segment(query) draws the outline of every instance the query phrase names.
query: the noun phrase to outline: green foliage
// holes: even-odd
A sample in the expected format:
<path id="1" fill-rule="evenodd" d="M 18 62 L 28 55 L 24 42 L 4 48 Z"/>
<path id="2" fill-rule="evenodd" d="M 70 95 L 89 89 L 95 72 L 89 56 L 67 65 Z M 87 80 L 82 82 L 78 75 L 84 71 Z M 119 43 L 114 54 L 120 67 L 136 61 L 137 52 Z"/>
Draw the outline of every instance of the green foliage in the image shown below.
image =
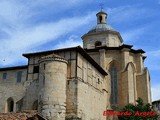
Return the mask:
<path id="1" fill-rule="evenodd" d="M 136 99 L 137 105 L 129 104 L 127 104 L 124 108 L 120 110 L 121 113 L 129 111 L 128 112 L 132 114 L 130 115 L 122 115 L 118 116 L 119 120 L 157 120 L 158 116 L 156 112 L 152 111 L 151 106 L 148 102 L 148 104 L 144 104 L 142 99 L 140 98 L 139 97 L 137 101 Z"/>

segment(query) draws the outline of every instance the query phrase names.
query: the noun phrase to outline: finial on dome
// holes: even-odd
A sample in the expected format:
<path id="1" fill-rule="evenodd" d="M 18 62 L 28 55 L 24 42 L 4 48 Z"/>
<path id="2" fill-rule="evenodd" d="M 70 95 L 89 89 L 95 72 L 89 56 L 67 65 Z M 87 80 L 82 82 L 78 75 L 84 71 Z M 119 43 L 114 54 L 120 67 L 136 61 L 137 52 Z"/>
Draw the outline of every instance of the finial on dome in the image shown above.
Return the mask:
<path id="1" fill-rule="evenodd" d="M 103 8 L 104 4 L 102 3 L 99 4 L 102 12 Z"/>

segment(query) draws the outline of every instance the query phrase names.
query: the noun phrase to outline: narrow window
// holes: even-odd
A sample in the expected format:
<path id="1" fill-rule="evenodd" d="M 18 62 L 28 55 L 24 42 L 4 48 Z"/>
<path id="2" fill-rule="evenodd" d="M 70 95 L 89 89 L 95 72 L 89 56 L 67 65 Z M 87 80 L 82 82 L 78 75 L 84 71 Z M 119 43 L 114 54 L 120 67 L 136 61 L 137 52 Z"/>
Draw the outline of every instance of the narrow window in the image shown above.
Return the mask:
<path id="1" fill-rule="evenodd" d="M 7 73 L 3 73 L 3 79 L 7 79 Z"/>
<path id="2" fill-rule="evenodd" d="M 17 74 L 17 83 L 21 82 L 22 76 L 22 71 L 18 71 Z"/>
<path id="3" fill-rule="evenodd" d="M 38 100 L 34 101 L 34 102 L 32 106 L 32 110 L 38 110 Z"/>
<path id="4" fill-rule="evenodd" d="M 45 75 L 43 75 L 43 85 L 45 85 Z"/>
<path id="5" fill-rule="evenodd" d="M 44 65 L 44 71 L 46 67 L 46 66 L 45 62 Z"/>
<path id="6" fill-rule="evenodd" d="M 111 100 L 110 98 L 111 104 L 118 104 L 118 92 L 117 79 L 117 71 L 115 65 L 112 65 L 109 71 L 110 71 L 111 81 L 111 98 L 110 96 Z"/>
<path id="7" fill-rule="evenodd" d="M 102 21 L 102 16 L 99 16 L 99 20 L 101 24 Z"/>
<path id="8" fill-rule="evenodd" d="M 100 84 L 100 81 L 98 77 L 98 84 Z"/>
<path id="9" fill-rule="evenodd" d="M 33 71 L 33 73 L 39 73 L 39 66 L 34 66 Z"/>

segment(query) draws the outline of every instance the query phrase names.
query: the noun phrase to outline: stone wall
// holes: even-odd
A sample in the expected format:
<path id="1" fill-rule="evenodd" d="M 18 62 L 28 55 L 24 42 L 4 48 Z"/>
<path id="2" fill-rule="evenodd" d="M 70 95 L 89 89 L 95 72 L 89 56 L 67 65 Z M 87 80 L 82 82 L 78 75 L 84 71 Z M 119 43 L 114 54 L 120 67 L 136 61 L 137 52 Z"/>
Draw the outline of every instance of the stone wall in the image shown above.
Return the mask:
<path id="1" fill-rule="evenodd" d="M 101 45 L 104 46 L 107 44 L 107 39 L 108 35 L 104 34 L 103 35 L 99 34 L 94 34 L 90 35 L 86 36 L 88 37 L 83 38 L 83 48 L 92 49 L 90 48 L 95 48 L 95 44 L 98 40 L 99 41 L 103 44 Z"/>
<path id="2" fill-rule="evenodd" d="M 79 54 L 78 53 L 77 70 L 77 78 L 68 80 L 67 89 L 67 118 L 80 118 L 83 120 L 91 120 L 89 119 L 96 120 L 106 120 L 106 118 L 107 117 L 103 116 L 103 111 L 105 111 L 107 106 L 107 98 L 106 77 L 98 72 L 96 68 L 93 66 L 84 58 Z"/>
<path id="3" fill-rule="evenodd" d="M 107 92 L 105 90 L 101 91 L 100 90 L 95 88 L 92 85 L 94 84 L 85 83 L 79 80 L 78 83 L 78 93 L 77 100 L 78 106 L 77 113 L 79 118 L 82 118 L 82 120 L 90 120 L 88 119 L 97 120 L 106 120 L 106 118 L 107 117 L 103 116 L 103 112 L 106 110 L 107 104 Z"/>
<path id="4" fill-rule="evenodd" d="M 0 104 L 0 112 L 8 112 L 7 100 L 10 99 L 12 99 L 14 103 L 14 107 L 13 110 L 14 112 L 18 111 L 22 109 L 22 104 L 21 104 L 22 102 L 21 101 L 25 94 L 25 92 L 26 88 L 23 86 L 26 80 L 27 72 L 27 70 L 25 69 L 16 69 L 18 70 L 13 70 L 1 71 L 0 74 L 0 101 L 1 99 Z M 17 72 L 20 72 L 18 71 L 22 71 L 22 75 L 21 82 L 17 82 Z M 7 73 L 7 78 L 5 79 L 3 79 L 3 73 Z"/>
<path id="5" fill-rule="evenodd" d="M 137 75 L 136 84 L 137 82 L 137 97 L 141 97 L 143 99 L 144 103 L 150 103 L 150 105 L 152 100 L 151 99 L 150 83 L 149 74 L 147 69 L 144 69 L 144 72 L 141 74 Z"/>
<path id="6" fill-rule="evenodd" d="M 102 49 L 96 52 L 91 52 L 87 53 L 102 67 L 105 68 L 105 69 L 109 75 L 107 77 L 107 90 L 109 93 L 107 97 L 110 98 L 111 89 L 110 86 L 111 86 L 110 79 L 109 69 L 112 64 L 116 64 L 118 79 L 118 103 L 119 108 L 122 108 L 125 104 L 130 103 L 135 103 L 135 100 L 139 97 L 143 98 L 145 102 L 149 102 L 149 104 L 151 100 L 150 85 L 149 74 L 148 72 L 144 72 L 144 65 L 142 57 L 143 57 L 142 54 L 139 53 L 137 54 L 130 52 L 130 50 L 126 48 L 125 48 L 121 50 L 105 50 L 105 54 L 104 56 L 101 52 Z M 105 66 L 106 67 L 102 66 L 102 59 L 105 55 Z M 111 101 L 108 99 L 108 103 Z"/>
<path id="7" fill-rule="evenodd" d="M 38 108 L 38 100 L 39 86 L 39 80 L 34 80 L 30 81 L 26 81 L 24 86 L 25 86 L 26 89 L 24 98 L 23 99 L 23 103 L 22 110 L 37 110 Z"/>
<path id="8" fill-rule="evenodd" d="M 108 47 L 118 47 L 122 44 L 120 40 L 117 35 L 113 34 L 109 34 L 108 37 Z"/>
<path id="9" fill-rule="evenodd" d="M 95 48 L 95 44 L 97 41 L 101 42 L 101 45 L 100 46 L 115 47 L 120 47 L 118 46 L 122 45 L 121 40 L 119 37 L 118 33 L 113 31 L 106 31 L 102 33 L 102 32 L 97 33 L 99 32 L 87 34 L 82 37 L 83 41 L 83 48 L 91 49 Z"/>

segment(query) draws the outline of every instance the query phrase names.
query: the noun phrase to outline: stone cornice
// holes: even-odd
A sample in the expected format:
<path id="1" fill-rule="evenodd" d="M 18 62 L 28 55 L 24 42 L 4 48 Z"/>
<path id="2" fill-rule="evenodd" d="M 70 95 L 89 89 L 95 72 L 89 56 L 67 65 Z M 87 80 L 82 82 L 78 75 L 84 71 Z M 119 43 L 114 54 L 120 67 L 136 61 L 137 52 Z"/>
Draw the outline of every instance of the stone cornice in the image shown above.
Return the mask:
<path id="1" fill-rule="evenodd" d="M 146 52 L 141 49 L 137 49 L 139 50 L 132 49 L 133 46 L 132 45 L 128 45 L 124 44 L 118 47 L 112 47 L 102 46 L 91 49 L 83 49 L 86 50 L 88 52 L 97 52 L 101 49 L 110 50 L 128 50 L 126 51 L 130 50 L 128 51 L 135 54 L 141 53 L 139 54 L 142 54 Z"/>

